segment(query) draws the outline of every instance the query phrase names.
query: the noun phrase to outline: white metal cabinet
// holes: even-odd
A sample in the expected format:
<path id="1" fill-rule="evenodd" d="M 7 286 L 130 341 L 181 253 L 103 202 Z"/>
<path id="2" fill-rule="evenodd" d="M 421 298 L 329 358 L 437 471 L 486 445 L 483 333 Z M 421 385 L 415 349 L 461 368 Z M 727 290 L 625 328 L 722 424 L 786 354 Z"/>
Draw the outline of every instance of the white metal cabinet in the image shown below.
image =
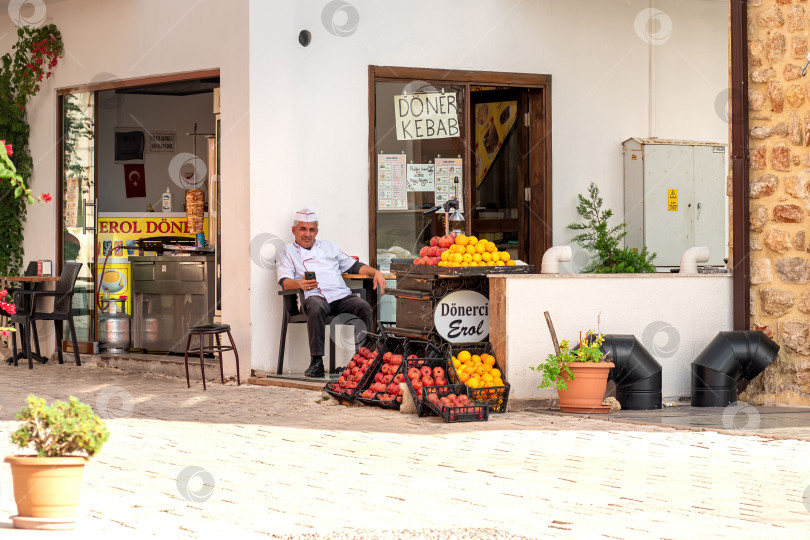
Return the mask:
<path id="1" fill-rule="evenodd" d="M 632 138 L 623 143 L 625 202 L 624 217 L 627 227 L 626 246 L 637 248 L 646 247 L 657 254 L 654 264 L 660 267 L 678 266 L 683 252 L 692 246 L 708 246 L 710 251 L 710 265 L 722 265 L 725 254 L 726 231 L 725 208 L 725 145 L 720 143 Z"/>

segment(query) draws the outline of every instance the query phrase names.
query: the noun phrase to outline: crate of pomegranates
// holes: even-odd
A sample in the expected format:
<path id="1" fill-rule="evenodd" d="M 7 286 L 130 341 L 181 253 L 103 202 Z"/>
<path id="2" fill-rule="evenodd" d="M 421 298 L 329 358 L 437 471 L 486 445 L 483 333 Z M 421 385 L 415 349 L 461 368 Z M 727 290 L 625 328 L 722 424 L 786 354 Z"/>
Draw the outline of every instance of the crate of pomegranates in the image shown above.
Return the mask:
<path id="1" fill-rule="evenodd" d="M 403 370 L 403 354 L 386 350 L 382 357 L 382 362 L 377 365 L 367 387 L 363 387 L 358 390 L 357 400 L 365 404 L 384 408 L 399 409 L 402 401 L 401 391 L 399 385 L 404 379 Z M 402 351 L 402 345 L 395 346 L 395 351 Z"/>
<path id="2" fill-rule="evenodd" d="M 368 386 L 370 380 L 382 361 L 382 357 L 387 351 L 383 340 L 378 334 L 366 333 L 359 343 L 359 347 L 337 381 L 330 381 L 324 386 L 324 391 L 334 397 L 351 401 L 355 399 L 361 390 Z"/>
<path id="3" fill-rule="evenodd" d="M 405 359 L 404 371 L 405 381 L 415 404 L 417 413 L 420 417 L 429 415 L 434 413 L 423 403 L 422 387 L 427 387 L 447 384 L 446 373 L 446 361 L 442 358 L 418 358 L 414 356 Z"/>
<path id="4" fill-rule="evenodd" d="M 486 404 L 482 405 L 474 402 L 468 394 L 468 388 L 464 385 L 423 386 L 423 403 L 446 423 L 473 421 L 488 421 L 489 408 Z"/>

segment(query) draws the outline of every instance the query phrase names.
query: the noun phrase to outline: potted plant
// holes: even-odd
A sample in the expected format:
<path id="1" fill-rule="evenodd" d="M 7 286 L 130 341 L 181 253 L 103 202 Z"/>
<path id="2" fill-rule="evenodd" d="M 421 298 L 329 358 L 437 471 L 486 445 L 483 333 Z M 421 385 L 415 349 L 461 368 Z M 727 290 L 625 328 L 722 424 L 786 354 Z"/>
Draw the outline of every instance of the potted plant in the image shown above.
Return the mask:
<path id="1" fill-rule="evenodd" d="M 21 448 L 33 447 L 37 455 L 6 456 L 5 461 L 11 465 L 15 500 L 19 515 L 11 517 L 15 527 L 34 529 L 69 529 L 75 525 L 84 466 L 88 458 L 98 452 L 109 437 L 105 424 L 89 407 L 71 395 L 69 402 L 57 401 L 49 407 L 44 399 L 31 395 L 27 399 L 27 404 L 15 417 L 23 422 L 11 436 L 11 441 Z"/>
<path id="2" fill-rule="evenodd" d="M 602 405 L 610 369 L 615 366 L 600 349 L 605 336 L 588 331 L 583 338 L 580 333 L 580 340 L 577 346 L 571 350 L 569 340 L 563 340 L 558 352 L 549 354 L 545 361 L 532 369 L 542 374 L 544 378 L 538 388 L 557 388 L 562 412 L 597 413 L 609 412 L 610 407 Z"/>

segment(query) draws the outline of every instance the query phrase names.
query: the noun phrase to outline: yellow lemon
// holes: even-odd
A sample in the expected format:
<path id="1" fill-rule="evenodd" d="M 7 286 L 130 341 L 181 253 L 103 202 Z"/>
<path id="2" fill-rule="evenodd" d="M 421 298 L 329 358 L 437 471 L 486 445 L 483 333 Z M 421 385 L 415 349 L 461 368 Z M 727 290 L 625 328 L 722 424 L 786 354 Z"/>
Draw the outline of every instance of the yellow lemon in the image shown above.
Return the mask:
<path id="1" fill-rule="evenodd" d="M 489 355 L 487 355 L 487 358 L 483 360 L 485 364 L 491 367 L 494 366 L 495 362 L 495 358 L 493 356 Z"/>
<path id="2" fill-rule="evenodd" d="M 501 260 L 501 253 L 496 251 L 497 252 L 493 252 L 491 256 L 493 261 L 495 261 L 497 262 Z"/>
<path id="3" fill-rule="evenodd" d="M 511 260 L 510 259 L 511 255 L 507 252 L 501 252 L 500 255 L 500 260 L 505 261 Z"/>
<path id="4" fill-rule="evenodd" d="M 486 263 L 488 267 L 489 266 L 495 266 L 498 264 L 494 261 L 490 261 Z"/>
<path id="5" fill-rule="evenodd" d="M 476 380 L 471 378 L 466 381 L 467 386 L 468 386 L 471 388 L 477 388 L 478 386 L 478 384 Z"/>
<path id="6" fill-rule="evenodd" d="M 473 355 L 469 358 L 474 362 L 479 362 L 481 359 L 482 358 L 478 355 Z"/>
<path id="7" fill-rule="evenodd" d="M 485 371 L 484 367 L 483 365 L 479 365 L 476 369 L 475 371 L 477 375 L 482 376 L 480 375 L 484 375 Z"/>
<path id="8" fill-rule="evenodd" d="M 483 261 L 485 262 L 489 262 L 492 260 L 492 256 L 491 253 L 486 252 L 481 255 Z"/>
<path id="9" fill-rule="evenodd" d="M 515 261 L 510 259 L 511 260 L 506 261 L 506 266 L 516 266 L 516 262 Z"/>
<path id="10" fill-rule="evenodd" d="M 493 382 L 494 379 L 489 373 L 482 375 L 482 380 L 489 383 Z"/>
<path id="11" fill-rule="evenodd" d="M 493 386 L 504 386 L 504 381 L 500 378 L 495 378 L 493 381 Z"/>
<path id="12" fill-rule="evenodd" d="M 491 376 L 492 374 L 493 378 L 501 378 L 501 371 L 496 368 L 493 368 L 491 371 Z"/>
<path id="13" fill-rule="evenodd" d="M 481 262 L 482 260 L 482 258 L 481 254 L 477 253 L 474 253 L 472 257 L 473 261 L 477 262 Z"/>
<path id="14" fill-rule="evenodd" d="M 497 261 L 495 264 L 495 265 L 500 266 L 505 266 L 506 264 L 502 261 Z"/>
<path id="15" fill-rule="evenodd" d="M 476 252 L 479 253 L 484 253 L 486 250 L 486 241 L 484 240 L 480 240 L 475 246 Z"/>
<path id="16" fill-rule="evenodd" d="M 470 265 L 470 263 L 466 261 L 463 262 L 459 264 L 461 265 L 459 266 L 464 267 L 469 267 Z"/>
<path id="17" fill-rule="evenodd" d="M 471 355 L 469 351 L 463 350 L 457 355 L 458 359 L 463 362 L 470 359 L 472 355 Z"/>
<path id="18" fill-rule="evenodd" d="M 459 376 L 459 380 L 463 383 L 467 383 L 470 377 L 469 374 L 464 373 L 460 375 Z"/>
<path id="19" fill-rule="evenodd" d="M 478 243 L 478 239 L 474 236 L 469 236 L 468 239 L 468 244 L 470 245 L 474 245 Z"/>
<path id="20" fill-rule="evenodd" d="M 450 255 L 451 254 L 446 251 L 444 252 L 442 252 L 440 256 L 441 261 L 447 262 L 448 258 Z"/>
<path id="21" fill-rule="evenodd" d="M 465 252 L 469 254 L 473 254 L 476 253 L 476 249 L 474 245 L 470 245 L 468 244 L 465 248 Z"/>
<path id="22" fill-rule="evenodd" d="M 452 357 L 452 362 L 454 366 L 454 367 L 458 368 L 461 364 L 461 361 L 456 358 L 457 357 Z"/>
<path id="23" fill-rule="evenodd" d="M 491 242 L 487 244 L 486 249 L 488 252 L 492 253 L 498 250 L 495 244 Z"/>
<path id="24" fill-rule="evenodd" d="M 454 267 L 460 267 L 461 265 L 462 264 L 458 262 L 455 262 L 451 263 L 451 266 Z"/>
<path id="25" fill-rule="evenodd" d="M 466 246 L 468 243 L 468 237 L 462 234 L 456 237 L 455 242 L 457 245 Z"/>
<path id="26" fill-rule="evenodd" d="M 452 262 L 459 263 L 461 263 L 463 259 L 462 255 L 458 253 L 454 253 L 453 256 Z"/>

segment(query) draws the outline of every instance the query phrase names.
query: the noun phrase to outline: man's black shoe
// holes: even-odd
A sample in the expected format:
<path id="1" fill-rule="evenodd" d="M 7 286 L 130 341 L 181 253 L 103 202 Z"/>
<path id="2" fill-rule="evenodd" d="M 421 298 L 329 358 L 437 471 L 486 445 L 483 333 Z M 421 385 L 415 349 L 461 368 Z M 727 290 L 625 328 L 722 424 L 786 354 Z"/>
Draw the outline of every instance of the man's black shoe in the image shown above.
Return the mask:
<path id="1" fill-rule="evenodd" d="M 310 377 L 322 377 L 325 375 L 324 364 L 321 358 L 311 360 L 311 364 L 305 372 L 305 376 Z"/>

